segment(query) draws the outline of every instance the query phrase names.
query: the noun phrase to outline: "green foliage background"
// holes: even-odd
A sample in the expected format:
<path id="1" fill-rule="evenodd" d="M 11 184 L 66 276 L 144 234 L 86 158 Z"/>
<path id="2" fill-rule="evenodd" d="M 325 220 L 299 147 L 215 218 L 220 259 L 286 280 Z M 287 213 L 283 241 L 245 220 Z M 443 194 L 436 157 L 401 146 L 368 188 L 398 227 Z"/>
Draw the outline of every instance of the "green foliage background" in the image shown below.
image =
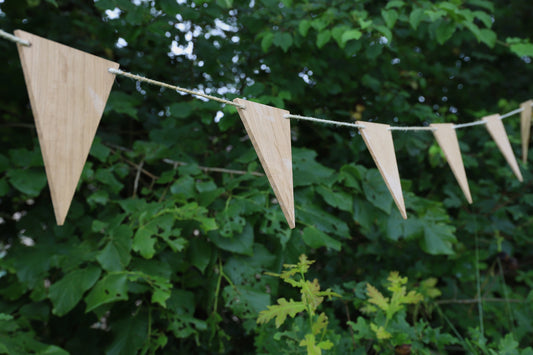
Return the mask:
<path id="1" fill-rule="evenodd" d="M 356 341 L 348 323 L 367 316 L 360 311 L 366 283 L 382 286 L 393 269 L 408 277 L 412 288 L 433 277 L 441 297 L 427 297 L 422 308 L 408 316 L 403 329 L 426 348 L 449 352 L 503 350 L 513 353 L 532 345 L 533 227 L 532 175 L 528 165 L 521 165 L 525 183 L 518 183 L 483 126 L 458 131 L 474 203 L 468 206 L 431 133 L 393 133 L 409 220 L 402 220 L 359 134 L 349 129 L 298 122 L 292 122 L 294 176 L 297 228 L 289 230 L 266 178 L 251 173 L 263 171 L 234 109 L 121 78 L 117 78 L 65 225 L 56 227 L 29 102 L 15 44 L 0 40 L 0 276 L 0 353 L 92 354 L 177 353 L 261 353 L 284 348 L 273 335 L 274 324 L 257 325 L 257 314 L 282 297 L 289 299 L 295 291 L 263 272 L 279 273 L 285 263 L 295 264 L 302 253 L 317 261 L 310 272 L 322 285 L 343 295 L 343 299 L 324 304 L 330 328 L 337 334 L 329 353 L 367 353 L 377 341 L 362 336 Z M 9 32 L 18 28 L 115 61 L 126 71 L 229 98 L 243 97 L 301 114 L 350 122 L 357 118 L 402 126 L 444 122 L 470 122 L 487 114 L 512 110 L 531 97 L 532 59 L 531 5 L 529 1 L 454 0 L 450 1 L 230 0 L 202 1 L 56 0 L 1 1 L 0 28 Z M 515 117 L 504 120 L 513 148 L 519 154 L 519 120 Z M 458 339 L 443 347 L 436 336 L 416 331 L 422 323 Z M 171 54 L 172 44 L 193 49 L 190 55 Z M 107 10 L 120 9 L 119 17 L 107 16 Z M 231 169 L 234 173 L 220 172 L 211 168 Z"/>

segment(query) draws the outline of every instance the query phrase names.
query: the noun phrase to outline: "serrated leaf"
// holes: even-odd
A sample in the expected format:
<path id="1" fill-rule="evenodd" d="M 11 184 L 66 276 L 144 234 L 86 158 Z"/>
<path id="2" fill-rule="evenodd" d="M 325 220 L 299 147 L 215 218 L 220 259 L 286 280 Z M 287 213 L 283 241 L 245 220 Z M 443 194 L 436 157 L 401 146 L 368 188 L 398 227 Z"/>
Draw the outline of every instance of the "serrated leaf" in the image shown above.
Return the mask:
<path id="1" fill-rule="evenodd" d="M 368 302 L 369 302 L 376 305 L 381 309 L 385 311 L 387 311 L 389 307 L 389 299 L 383 296 L 379 290 L 378 290 L 373 286 L 367 283 L 367 296 L 369 297 Z"/>
<path id="2" fill-rule="evenodd" d="M 306 334 L 304 339 L 298 344 L 301 346 L 305 346 L 308 355 L 321 355 L 321 350 L 316 344 L 316 340 L 314 335 L 312 334 Z"/>
<path id="3" fill-rule="evenodd" d="M 49 292 L 49 297 L 53 305 L 53 313 L 58 316 L 63 316 L 75 307 L 81 299 L 84 293 L 94 285 L 100 276 L 101 272 L 101 269 L 93 265 L 86 268 L 74 271 L 66 275 L 60 280 L 51 285 Z"/>
<path id="4" fill-rule="evenodd" d="M 383 340 L 391 338 L 393 336 L 382 326 L 377 326 L 376 324 L 372 323 L 370 325 L 371 330 L 375 333 L 378 340 Z"/>
<path id="5" fill-rule="evenodd" d="M 276 318 L 275 320 L 276 328 L 279 328 L 285 321 L 288 315 L 293 318 L 299 313 L 305 310 L 305 305 L 301 302 L 297 302 L 291 299 L 288 302 L 285 298 L 281 298 L 277 301 L 279 305 L 274 305 L 268 306 L 268 309 L 260 312 L 257 319 L 257 323 L 261 324 L 269 322 L 271 319 Z"/>
<path id="6" fill-rule="evenodd" d="M 312 322 L 312 332 L 314 335 L 318 335 L 322 330 L 327 328 L 328 322 L 328 318 L 325 313 L 320 313 L 316 320 Z"/>

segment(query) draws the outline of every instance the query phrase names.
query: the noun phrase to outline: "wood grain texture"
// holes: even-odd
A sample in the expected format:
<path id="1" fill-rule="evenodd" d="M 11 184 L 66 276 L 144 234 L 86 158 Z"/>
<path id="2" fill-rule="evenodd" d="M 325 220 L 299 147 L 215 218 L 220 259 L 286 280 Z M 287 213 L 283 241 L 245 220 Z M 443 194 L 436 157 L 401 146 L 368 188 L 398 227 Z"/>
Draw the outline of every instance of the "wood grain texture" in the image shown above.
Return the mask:
<path id="1" fill-rule="evenodd" d="M 486 125 L 487 129 L 500 150 L 514 173 L 520 182 L 524 181 L 522 176 L 516 159 L 511 146 L 505 129 L 499 114 L 492 114 L 494 115 L 487 116 L 482 119 L 487 122 Z"/>
<path id="2" fill-rule="evenodd" d="M 245 109 L 238 108 L 239 115 L 251 140 L 257 154 L 287 221 L 291 229 L 295 227 L 295 220 L 293 186 L 292 159 L 290 121 L 283 116 L 290 113 L 288 111 L 253 102 L 236 98 L 234 102 L 245 106 Z"/>
<path id="3" fill-rule="evenodd" d="M 533 100 L 529 100 L 523 103 L 519 106 L 522 108 L 521 117 L 521 132 L 522 154 L 522 159 L 524 163 L 527 163 L 528 149 L 529 145 L 531 124 L 532 112 L 532 108 Z"/>
<path id="4" fill-rule="evenodd" d="M 442 123 L 440 124 L 432 124 L 429 126 L 436 128 L 433 132 L 436 139 L 443 152 L 454 175 L 467 200 L 471 205 L 472 199 L 466 175 L 455 128 L 453 123 Z"/>
<path id="5" fill-rule="evenodd" d="M 15 35 L 31 42 L 31 47 L 17 45 L 35 121 L 56 219 L 58 225 L 63 225 L 91 146 L 115 77 L 107 68 L 118 68 L 118 64 L 17 29 Z"/>
<path id="6" fill-rule="evenodd" d="M 359 130 L 367 147 L 391 194 L 403 218 L 407 219 L 400 178 L 398 170 L 391 130 L 387 129 L 391 126 L 385 124 L 373 123 L 358 121 L 357 123 L 365 126 L 365 128 L 360 128 Z"/>

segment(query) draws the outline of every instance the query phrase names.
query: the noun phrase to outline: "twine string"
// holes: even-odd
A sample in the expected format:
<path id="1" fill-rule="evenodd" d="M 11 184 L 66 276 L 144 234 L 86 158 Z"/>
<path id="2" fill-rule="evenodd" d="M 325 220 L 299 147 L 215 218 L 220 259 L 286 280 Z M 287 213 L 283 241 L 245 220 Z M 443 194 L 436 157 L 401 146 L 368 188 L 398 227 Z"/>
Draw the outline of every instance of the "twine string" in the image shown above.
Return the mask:
<path id="1" fill-rule="evenodd" d="M 197 91 L 195 91 L 158 81 L 141 76 L 120 70 L 119 69 L 109 68 L 108 71 L 113 74 L 122 76 L 127 77 L 131 79 L 162 87 L 181 92 L 187 93 L 193 95 L 202 97 L 211 100 L 230 105 L 243 109 L 245 109 L 245 106 L 236 103 L 228 100 L 213 96 Z"/>
<path id="2" fill-rule="evenodd" d="M 225 99 L 180 87 L 151 79 L 138 75 L 123 71 L 119 69 L 109 68 L 108 71 L 113 74 L 126 77 L 135 80 L 181 92 L 215 101 L 246 110 L 245 106 Z M 346 122 L 329 120 L 313 117 L 289 114 L 283 116 L 288 119 L 296 119 L 339 126 L 345 126 L 355 128 L 365 128 L 364 125 Z M 437 129 L 433 127 L 419 126 L 406 127 L 395 126 L 390 126 L 388 129 L 392 131 L 433 131 Z M 26 46 L 31 46 L 31 42 L 10 34 L 0 29 L 0 38 L 8 40 Z M 474 122 L 453 125 L 454 129 L 460 129 L 485 124 L 488 122 L 482 119 Z M 501 120 L 514 115 L 523 111 L 523 108 L 519 108 L 504 114 L 499 117 Z"/>
<path id="3" fill-rule="evenodd" d="M 295 115 L 291 114 L 286 114 L 283 118 L 290 119 L 295 119 L 304 120 L 321 123 L 334 125 L 341 126 L 346 126 L 356 128 L 365 128 L 365 126 L 364 125 L 345 122 L 328 120 L 318 118 L 314 117 Z"/>
<path id="4" fill-rule="evenodd" d="M 29 47 L 32 44 L 28 41 L 10 34 L 0 29 L 0 37 L 13 42 Z"/>

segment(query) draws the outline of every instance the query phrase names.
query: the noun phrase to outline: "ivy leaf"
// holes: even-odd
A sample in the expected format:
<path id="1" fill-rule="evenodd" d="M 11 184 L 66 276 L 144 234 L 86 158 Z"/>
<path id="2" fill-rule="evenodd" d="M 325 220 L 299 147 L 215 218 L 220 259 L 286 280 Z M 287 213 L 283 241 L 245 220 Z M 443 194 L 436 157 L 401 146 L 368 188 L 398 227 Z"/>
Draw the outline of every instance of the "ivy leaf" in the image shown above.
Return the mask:
<path id="1" fill-rule="evenodd" d="M 59 317 L 64 315 L 74 308 L 81 299 L 84 293 L 94 285 L 100 276 L 101 272 L 101 269 L 93 265 L 83 269 L 74 271 L 66 275 L 60 280 L 52 285 L 49 290 L 49 297 L 54 306 L 52 312 Z"/>
<path id="2" fill-rule="evenodd" d="M 86 306 L 86 313 L 91 311 L 102 305 L 128 299 L 127 274 L 108 274 L 97 283 L 85 298 Z"/>
<path id="3" fill-rule="evenodd" d="M 270 305 L 267 310 L 261 311 L 257 319 L 257 323 L 262 324 L 269 322 L 271 319 L 276 318 L 275 320 L 276 328 L 279 328 L 285 321 L 288 315 L 293 318 L 300 312 L 305 311 L 305 306 L 302 302 L 298 302 L 291 299 L 288 301 L 284 298 L 279 298 L 278 301 L 278 305 Z"/>

